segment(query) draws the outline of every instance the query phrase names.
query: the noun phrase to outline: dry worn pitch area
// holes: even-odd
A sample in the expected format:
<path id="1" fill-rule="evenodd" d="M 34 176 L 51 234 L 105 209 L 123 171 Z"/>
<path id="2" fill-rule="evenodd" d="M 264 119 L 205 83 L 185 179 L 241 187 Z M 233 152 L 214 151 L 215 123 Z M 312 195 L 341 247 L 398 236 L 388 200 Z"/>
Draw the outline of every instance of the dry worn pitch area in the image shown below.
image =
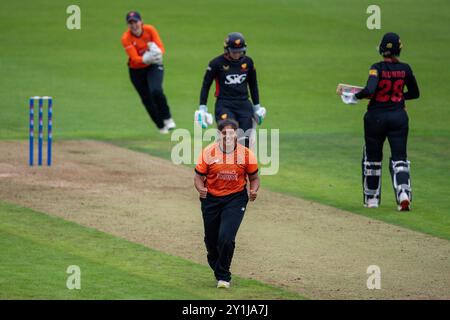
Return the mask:
<path id="1" fill-rule="evenodd" d="M 340 298 L 344 299 L 393 298 L 450 298 L 450 242 L 309 201 L 272 192 L 262 189 L 257 201 L 249 205 L 237 239 L 237 246 L 232 269 L 234 274 L 255 279 L 301 293 L 311 298 Z M 202 224 L 198 198 L 192 183 L 193 169 L 174 165 L 168 161 L 97 141 L 58 141 L 54 147 L 54 166 L 38 168 L 27 166 L 27 142 L 3 141 L 0 145 L 0 200 L 11 202 L 72 221 L 175 255 L 206 264 Z M 382 274 L 382 290 L 368 290 L 366 268 L 373 264 L 380 266 Z"/>

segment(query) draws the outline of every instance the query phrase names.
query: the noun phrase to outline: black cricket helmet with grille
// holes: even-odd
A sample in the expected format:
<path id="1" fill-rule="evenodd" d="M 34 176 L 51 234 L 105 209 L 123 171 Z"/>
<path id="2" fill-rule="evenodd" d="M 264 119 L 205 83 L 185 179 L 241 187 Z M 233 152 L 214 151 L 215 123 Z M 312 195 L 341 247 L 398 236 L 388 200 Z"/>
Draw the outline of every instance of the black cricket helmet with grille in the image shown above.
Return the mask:
<path id="1" fill-rule="evenodd" d="M 233 32 L 229 34 L 228 34 L 225 40 L 224 44 L 224 48 L 225 52 L 242 52 L 245 54 L 247 47 L 244 36 L 241 33 L 237 32 Z"/>

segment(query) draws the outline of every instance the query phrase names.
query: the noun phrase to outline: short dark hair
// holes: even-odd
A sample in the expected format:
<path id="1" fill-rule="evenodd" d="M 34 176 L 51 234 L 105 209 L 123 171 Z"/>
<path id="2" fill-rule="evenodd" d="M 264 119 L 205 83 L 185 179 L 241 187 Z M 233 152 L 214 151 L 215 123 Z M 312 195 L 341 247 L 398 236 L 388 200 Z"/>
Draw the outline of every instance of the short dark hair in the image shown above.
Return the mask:
<path id="1" fill-rule="evenodd" d="M 222 131 L 226 126 L 230 126 L 235 130 L 237 130 L 239 126 L 238 122 L 236 120 L 232 119 L 226 119 L 218 122 L 218 126 L 217 126 L 219 131 Z"/>

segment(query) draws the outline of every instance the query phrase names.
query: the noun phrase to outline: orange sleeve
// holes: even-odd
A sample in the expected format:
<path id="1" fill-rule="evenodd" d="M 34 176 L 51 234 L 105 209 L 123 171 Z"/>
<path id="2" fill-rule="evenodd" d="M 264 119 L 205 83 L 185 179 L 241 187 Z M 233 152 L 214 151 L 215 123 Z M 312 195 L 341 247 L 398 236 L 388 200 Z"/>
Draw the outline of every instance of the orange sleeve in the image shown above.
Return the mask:
<path id="1" fill-rule="evenodd" d="M 258 172 L 258 166 L 256 157 L 250 149 L 247 149 L 248 153 L 246 169 L 246 173 L 249 175 L 252 175 Z"/>
<path id="2" fill-rule="evenodd" d="M 157 31 L 153 26 L 149 25 L 145 25 L 144 27 L 151 35 L 151 37 L 152 41 L 156 43 L 156 44 L 161 50 L 163 54 L 165 53 L 165 49 L 161 39 Z"/>
<path id="3" fill-rule="evenodd" d="M 198 159 L 197 164 L 195 168 L 196 173 L 197 173 L 201 175 L 207 175 L 208 171 L 208 165 L 205 158 L 204 151 L 202 151 Z"/>
<path id="4" fill-rule="evenodd" d="M 129 57 L 131 63 L 136 64 L 141 64 L 143 63 L 141 55 L 140 57 L 136 49 L 133 45 L 130 38 L 129 38 L 127 33 L 125 33 L 122 37 L 121 41 L 124 48 L 126 52 Z"/>

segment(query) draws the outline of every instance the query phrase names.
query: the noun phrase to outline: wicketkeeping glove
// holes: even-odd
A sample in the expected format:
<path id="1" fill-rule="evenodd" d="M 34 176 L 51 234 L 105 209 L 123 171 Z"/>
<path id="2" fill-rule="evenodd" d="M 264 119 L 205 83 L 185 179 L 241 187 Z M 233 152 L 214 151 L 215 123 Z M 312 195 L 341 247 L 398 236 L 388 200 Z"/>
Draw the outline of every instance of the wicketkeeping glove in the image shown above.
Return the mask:
<path id="1" fill-rule="evenodd" d="M 258 125 L 261 125 L 266 115 L 266 108 L 260 106 L 260 104 L 258 104 L 253 106 L 253 110 L 254 112 L 253 117 Z"/>
<path id="2" fill-rule="evenodd" d="M 148 46 L 149 50 L 148 50 L 144 53 L 142 57 L 143 59 L 143 63 L 148 64 L 162 64 L 162 50 L 153 42 L 148 42 Z"/>
<path id="3" fill-rule="evenodd" d="M 207 128 L 208 126 L 213 124 L 213 119 L 212 114 L 207 112 L 207 106 L 205 105 L 200 105 L 199 110 L 196 111 L 194 117 L 194 121 L 202 128 Z"/>
<path id="4" fill-rule="evenodd" d="M 355 93 L 347 92 L 342 92 L 341 97 L 342 101 L 346 104 L 355 104 L 359 101 L 358 100 L 355 96 Z"/>

